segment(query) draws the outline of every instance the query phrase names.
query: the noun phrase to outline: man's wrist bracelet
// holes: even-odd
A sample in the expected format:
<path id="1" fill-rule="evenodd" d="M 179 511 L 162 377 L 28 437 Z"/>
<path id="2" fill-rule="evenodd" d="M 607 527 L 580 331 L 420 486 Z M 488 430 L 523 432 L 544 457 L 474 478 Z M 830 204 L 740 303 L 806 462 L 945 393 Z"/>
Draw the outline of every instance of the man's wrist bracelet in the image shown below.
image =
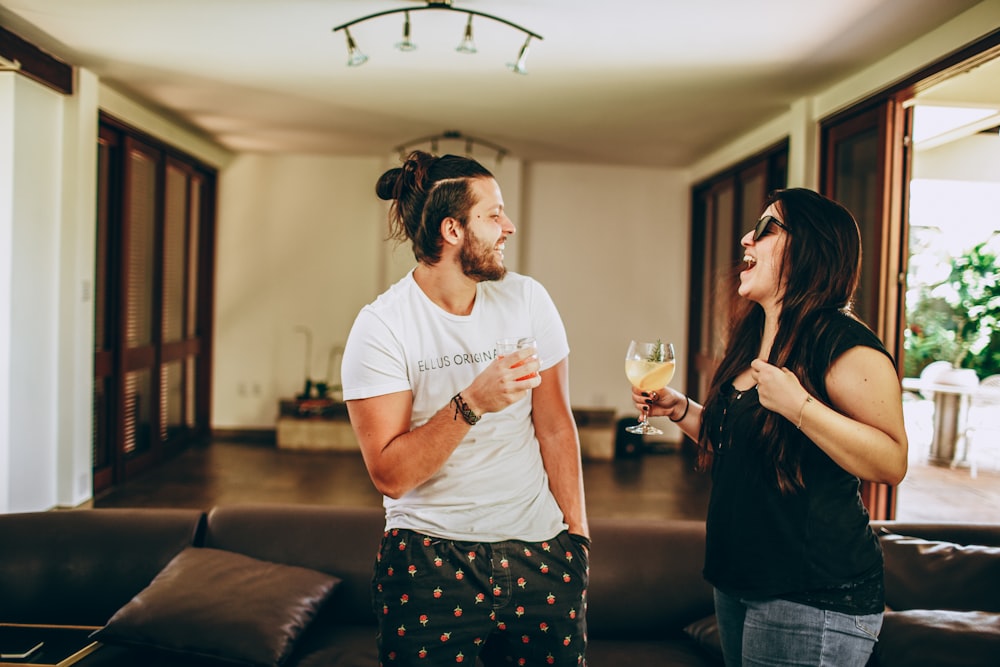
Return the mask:
<path id="1" fill-rule="evenodd" d="M 455 404 L 456 410 L 453 418 L 455 421 L 460 414 L 463 418 L 470 426 L 473 426 L 482 418 L 474 413 L 462 397 L 460 393 L 458 393 L 452 398 L 452 402 Z"/>
<path id="2" fill-rule="evenodd" d="M 690 401 L 689 396 L 685 395 L 686 404 L 684 410 L 682 414 L 678 419 L 674 419 L 668 416 L 669 421 L 676 423 L 681 422 L 687 416 L 690 405 Z"/>

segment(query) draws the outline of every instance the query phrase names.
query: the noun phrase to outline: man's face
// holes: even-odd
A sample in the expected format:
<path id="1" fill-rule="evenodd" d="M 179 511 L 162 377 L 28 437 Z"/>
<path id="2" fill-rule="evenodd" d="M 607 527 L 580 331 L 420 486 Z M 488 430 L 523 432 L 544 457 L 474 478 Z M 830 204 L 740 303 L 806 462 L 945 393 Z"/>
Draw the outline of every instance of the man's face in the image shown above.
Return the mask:
<path id="1" fill-rule="evenodd" d="M 470 211 L 464 240 L 460 253 L 460 259 L 464 274 L 478 281 L 499 280 L 505 276 L 507 270 L 503 262 L 503 252 L 507 236 L 515 232 L 515 227 L 504 212 L 503 201 L 499 186 L 494 179 L 483 178 L 474 180 L 470 186 L 477 201 Z"/>

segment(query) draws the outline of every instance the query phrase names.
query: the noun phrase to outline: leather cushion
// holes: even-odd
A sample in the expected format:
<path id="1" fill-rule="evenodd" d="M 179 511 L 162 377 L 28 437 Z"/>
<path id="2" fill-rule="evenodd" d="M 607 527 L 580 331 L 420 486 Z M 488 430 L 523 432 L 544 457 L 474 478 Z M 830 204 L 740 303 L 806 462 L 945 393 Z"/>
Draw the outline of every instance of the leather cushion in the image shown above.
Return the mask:
<path id="1" fill-rule="evenodd" d="M 917 609 L 906 611 L 886 612 L 883 624 L 875 650 L 875 663 L 881 667 L 938 667 L 945 664 L 954 667 L 996 667 L 1000 653 L 1000 614 L 973 611 L 935 610 Z"/>
<path id="2" fill-rule="evenodd" d="M 338 578 L 311 569 L 268 562 L 227 551 L 205 548 L 187 548 L 170 561 L 148 586 L 112 616 L 107 625 L 94 633 L 94 638 L 104 643 L 147 647 L 226 660 L 239 664 L 266 667 L 280 667 L 292 652 L 295 642 L 339 583 Z"/>
<path id="3" fill-rule="evenodd" d="M 893 610 L 926 609 L 943 609 L 1000 612 L 1000 547 L 977 545 L 963 545 L 941 541 L 934 541 L 894 534 L 884 534 L 881 538 L 885 564 L 886 605 Z"/>
<path id="4" fill-rule="evenodd" d="M 720 635 L 716 615 L 712 614 L 690 624 L 684 628 L 684 633 L 700 646 L 710 656 L 720 661 L 723 659 Z"/>

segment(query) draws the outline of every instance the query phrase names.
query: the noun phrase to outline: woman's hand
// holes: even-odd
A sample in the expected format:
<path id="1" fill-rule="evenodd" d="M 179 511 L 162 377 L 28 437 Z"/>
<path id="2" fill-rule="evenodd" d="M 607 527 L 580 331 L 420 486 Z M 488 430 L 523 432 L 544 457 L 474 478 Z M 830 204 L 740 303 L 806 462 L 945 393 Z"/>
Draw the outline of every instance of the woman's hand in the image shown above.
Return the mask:
<path id="1" fill-rule="evenodd" d="M 757 386 L 758 395 L 761 406 L 773 412 L 777 412 L 793 423 L 797 423 L 798 412 L 809 396 L 799 380 L 788 368 L 779 368 L 761 359 L 755 359 L 751 364 L 751 373 L 753 380 Z"/>
<path id="2" fill-rule="evenodd" d="M 645 412 L 650 416 L 666 416 L 673 420 L 680 418 L 685 408 L 686 400 L 684 395 L 672 389 L 665 387 L 653 392 L 643 392 L 632 386 L 632 398 L 637 409 Z"/>

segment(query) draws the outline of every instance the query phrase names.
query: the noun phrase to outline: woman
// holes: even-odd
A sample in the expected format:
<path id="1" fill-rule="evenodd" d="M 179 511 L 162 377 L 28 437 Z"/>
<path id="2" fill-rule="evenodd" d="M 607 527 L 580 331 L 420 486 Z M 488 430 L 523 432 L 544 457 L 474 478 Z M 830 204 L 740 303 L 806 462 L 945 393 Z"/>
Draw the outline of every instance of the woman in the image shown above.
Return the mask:
<path id="1" fill-rule="evenodd" d="M 896 485 L 907 470 L 907 446 L 899 381 L 893 360 L 875 334 L 850 313 L 861 265 L 860 233 L 854 218 L 843 206 L 812 191 L 796 187 L 771 194 L 758 224 L 742 238 L 745 268 L 740 272 L 737 306 L 724 356 L 712 380 L 704 407 L 669 387 L 648 394 L 632 390 L 635 404 L 652 416 L 666 416 L 700 444 L 700 464 L 711 469 L 713 483 L 708 515 L 704 576 L 715 587 L 715 606 L 726 665 L 865 665 L 881 627 L 884 604 L 882 553 L 859 494 L 860 480 Z"/>

